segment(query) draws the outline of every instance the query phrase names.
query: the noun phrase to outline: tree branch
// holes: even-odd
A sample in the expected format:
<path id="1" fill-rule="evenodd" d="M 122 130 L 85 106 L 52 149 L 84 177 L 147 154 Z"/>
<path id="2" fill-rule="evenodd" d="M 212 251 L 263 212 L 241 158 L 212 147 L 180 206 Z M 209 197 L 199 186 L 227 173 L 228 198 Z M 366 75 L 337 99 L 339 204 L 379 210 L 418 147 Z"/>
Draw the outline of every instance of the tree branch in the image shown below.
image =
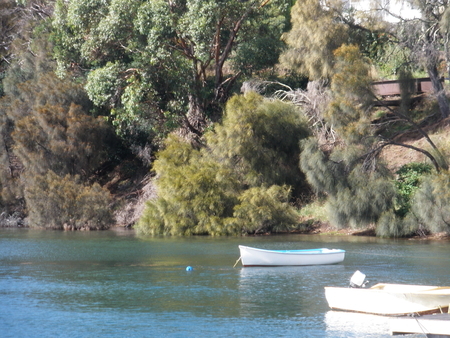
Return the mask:
<path id="1" fill-rule="evenodd" d="M 411 149 L 420 152 L 429 158 L 435 167 L 436 171 L 439 172 L 441 168 L 434 156 L 432 154 L 425 150 L 414 146 L 401 143 L 393 141 L 387 141 L 378 146 L 374 149 L 359 158 L 365 158 L 372 157 L 376 156 L 376 154 L 380 153 L 383 148 L 390 145 L 399 146 Z"/>

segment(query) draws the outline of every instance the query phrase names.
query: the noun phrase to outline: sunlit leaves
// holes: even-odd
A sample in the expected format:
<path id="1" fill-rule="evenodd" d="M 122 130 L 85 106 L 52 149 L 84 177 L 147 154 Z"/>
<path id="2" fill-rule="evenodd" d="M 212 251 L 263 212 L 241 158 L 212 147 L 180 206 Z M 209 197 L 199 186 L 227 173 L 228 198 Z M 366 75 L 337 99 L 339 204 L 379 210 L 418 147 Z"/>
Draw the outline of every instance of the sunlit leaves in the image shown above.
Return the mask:
<path id="1" fill-rule="evenodd" d="M 216 156 L 235 168 L 236 173 L 240 175 L 243 182 L 251 186 L 258 186 L 264 182 L 270 185 L 274 184 L 281 185 L 286 183 L 299 190 L 304 182 L 302 173 L 298 169 L 299 141 L 309 135 L 306 121 L 295 106 L 277 101 L 268 102 L 255 93 L 250 92 L 244 96 L 234 96 L 227 104 L 226 117 L 221 125 L 217 125 L 214 132 L 206 136 Z"/>
<path id="2" fill-rule="evenodd" d="M 119 81 L 120 65 L 117 63 L 108 63 L 105 67 L 96 69 L 88 74 L 88 81 L 86 85 L 86 90 L 90 98 L 96 105 L 101 106 L 105 106 L 114 107 L 115 105 L 114 99 L 119 99 L 113 97 L 116 92 Z"/>
<path id="3" fill-rule="evenodd" d="M 164 234 L 179 235 L 190 235 L 201 234 L 222 235 L 235 233 L 235 229 L 226 227 L 226 219 L 232 216 L 233 207 L 237 201 L 237 194 L 240 188 L 238 182 L 230 169 L 221 165 L 204 155 L 200 151 L 192 149 L 190 145 L 171 137 L 167 143 L 167 148 L 159 153 L 158 159 L 155 163 L 155 170 L 160 175 L 158 179 L 158 199 L 149 202 L 137 227 L 140 232 L 156 235 Z"/>
<path id="4" fill-rule="evenodd" d="M 136 131 L 137 119 L 145 120 L 148 133 L 146 142 L 151 142 L 155 134 L 163 135 L 175 127 L 186 127 L 186 121 L 190 122 L 189 130 L 198 135 L 203 132 L 211 116 L 220 116 L 220 105 L 228 99 L 237 76 L 244 71 L 248 74 L 274 65 L 281 49 L 279 37 L 286 28 L 286 18 L 290 2 L 285 0 L 270 1 L 261 6 L 260 1 L 202 1 L 198 0 L 180 1 L 146 0 L 142 1 L 110 0 L 106 1 L 92 0 L 74 0 L 69 2 L 58 1 L 55 9 L 54 26 L 55 55 L 60 67 L 77 76 L 88 75 L 86 88 L 99 109 L 111 109 L 111 119 L 119 134 L 124 135 L 124 130 L 129 130 L 128 136 L 144 132 L 144 127 Z"/>
<path id="5" fill-rule="evenodd" d="M 372 93 L 372 80 L 369 70 L 369 63 L 361 54 L 358 47 L 353 45 L 343 45 L 335 51 L 336 63 L 334 73 L 332 77 L 331 88 L 333 98 L 326 114 L 326 118 L 331 125 L 335 126 L 342 138 L 349 142 L 359 142 L 365 137 L 370 136 L 370 123 L 369 108 L 373 105 L 374 96 Z"/>
<path id="6" fill-rule="evenodd" d="M 262 187 L 251 188 L 245 191 L 239 197 L 240 203 L 236 205 L 234 214 L 235 218 L 235 222 L 243 232 L 252 233 L 257 233 L 269 231 L 276 232 L 287 232 L 295 228 L 298 223 L 298 215 L 288 203 L 290 195 L 289 188 L 285 186 L 272 186 L 268 188 Z"/>
<path id="7" fill-rule="evenodd" d="M 172 137 L 167 140 L 165 149 L 159 152 L 154 166 L 157 176 L 158 198 L 149 201 L 137 228 L 139 232 L 156 235 L 162 234 L 181 235 L 208 234 L 217 235 L 285 231 L 291 230 L 296 223 L 298 217 L 289 203 L 293 186 L 298 189 L 305 184 L 297 166 L 299 149 L 298 140 L 307 136 L 306 125 L 294 106 L 280 102 L 267 100 L 254 93 L 249 93 L 244 96 L 236 96 L 228 103 L 223 123 L 217 126 L 207 135 L 207 146 L 198 150 L 178 138 Z"/>
<path id="8" fill-rule="evenodd" d="M 333 52 L 349 39 L 348 31 L 348 27 L 341 22 L 336 14 L 339 13 L 323 5 L 323 2 L 315 0 L 306 0 L 304 1 L 297 1 L 293 7 L 291 15 L 292 29 L 284 35 L 284 39 L 290 48 L 281 58 L 282 62 L 286 67 L 296 69 L 305 74 L 311 79 L 329 78 L 333 72 L 334 57 Z M 342 9 L 343 2 L 334 2 L 332 5 Z"/>

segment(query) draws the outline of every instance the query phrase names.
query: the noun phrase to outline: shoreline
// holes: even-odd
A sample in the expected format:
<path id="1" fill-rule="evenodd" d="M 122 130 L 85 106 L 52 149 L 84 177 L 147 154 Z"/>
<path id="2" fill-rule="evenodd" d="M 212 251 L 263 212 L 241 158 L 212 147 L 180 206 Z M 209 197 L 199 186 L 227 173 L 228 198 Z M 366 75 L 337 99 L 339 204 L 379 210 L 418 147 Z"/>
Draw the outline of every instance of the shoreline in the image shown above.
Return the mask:
<path id="1" fill-rule="evenodd" d="M 337 229 L 326 223 L 318 223 L 305 230 L 296 230 L 289 232 L 270 233 L 252 234 L 244 235 L 247 236 L 271 236 L 295 234 L 310 235 L 342 236 L 364 236 L 377 238 L 374 227 L 370 227 L 359 229 L 353 229 L 349 228 L 341 229 Z M 119 225 L 115 225 L 107 229 L 89 229 L 91 230 L 83 229 L 57 229 L 35 228 L 27 226 L 0 226 L 0 229 L 18 229 L 39 230 L 62 231 L 79 231 L 83 232 L 98 231 L 111 231 L 123 233 L 134 233 L 135 231 L 133 227 Z M 408 237 L 386 238 L 387 239 L 418 240 L 450 241 L 450 234 L 442 232 L 443 233 L 432 234 L 419 236 L 417 235 Z"/>

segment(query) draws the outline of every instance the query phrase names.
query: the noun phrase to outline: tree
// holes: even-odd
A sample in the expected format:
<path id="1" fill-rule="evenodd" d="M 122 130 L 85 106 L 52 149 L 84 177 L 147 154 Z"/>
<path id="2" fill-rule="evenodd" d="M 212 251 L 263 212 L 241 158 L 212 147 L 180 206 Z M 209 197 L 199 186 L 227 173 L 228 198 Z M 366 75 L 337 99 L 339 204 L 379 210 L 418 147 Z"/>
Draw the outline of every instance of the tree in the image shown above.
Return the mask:
<path id="1" fill-rule="evenodd" d="M 444 93 L 439 70 L 444 50 L 448 68 L 449 61 L 448 34 L 449 28 L 448 0 L 428 1 L 407 0 L 405 6 L 417 9 L 421 13 L 420 17 L 408 17 L 389 11 L 389 5 L 375 1 L 370 2 L 370 6 L 359 6 L 353 7 L 345 6 L 344 1 L 326 0 L 297 2 L 292 11 L 292 30 L 284 36 L 290 48 L 282 59 L 283 63 L 289 67 L 298 68 L 313 79 L 320 77 L 329 78 L 332 73 L 334 58 L 332 52 L 344 43 L 358 45 L 363 54 L 375 60 L 379 59 L 386 47 L 396 45 L 402 50 L 406 49 L 411 52 L 403 54 L 405 63 L 420 65 L 426 70 L 431 80 L 440 109 L 441 117 L 445 118 L 449 116 L 449 105 Z M 386 18 L 394 18 L 397 22 L 386 21 Z"/>
<path id="2" fill-rule="evenodd" d="M 343 0 L 331 3 L 337 7 L 333 11 L 327 1 L 325 7 L 323 1 L 309 0 L 296 2 L 292 9 L 291 16 L 292 27 L 290 31 L 284 34 L 283 38 L 290 48 L 281 56 L 281 63 L 289 69 L 293 68 L 306 75 L 312 80 L 324 78 L 329 78 L 333 72 L 334 57 L 333 52 L 343 44 L 349 42 L 349 29 L 336 14 L 343 11 Z"/>
<path id="3" fill-rule="evenodd" d="M 326 113 L 325 118 L 329 124 L 334 126 L 340 136 L 349 144 L 357 142 L 373 142 L 370 117 L 370 110 L 373 106 L 374 96 L 372 89 L 372 79 L 370 75 L 370 64 L 361 54 L 357 46 L 344 44 L 334 51 L 334 73 L 331 79 L 331 88 L 332 98 Z"/>
<path id="4" fill-rule="evenodd" d="M 241 182 L 250 187 L 257 187 L 263 184 L 268 186 L 275 185 L 287 185 L 293 188 L 292 195 L 299 198 L 308 188 L 305 184 L 304 174 L 298 169 L 298 162 L 300 150 L 298 146 L 299 142 L 310 135 L 305 117 L 298 108 L 291 104 L 287 104 L 277 100 L 268 101 L 254 92 L 250 92 L 244 95 L 233 97 L 227 104 L 226 117 L 222 123 L 215 126 L 214 132 L 206 135 L 207 143 L 215 157 L 228 166 L 233 168 L 234 172 L 238 175 Z"/>
<path id="5" fill-rule="evenodd" d="M 0 97 L 4 95 L 2 80 L 5 76 L 8 68 L 14 63 L 14 60 L 21 57 L 24 48 L 30 50 L 33 43 L 34 38 L 32 33 L 35 26 L 39 25 L 42 20 L 47 18 L 51 15 L 52 1 L 37 1 L 33 0 L 27 1 L 2 0 L 0 4 Z"/>
<path id="6" fill-rule="evenodd" d="M 450 199 L 450 193 L 449 189 L 450 183 L 450 176 L 448 171 L 439 173 L 438 175 L 429 175 L 425 177 L 421 185 L 413 197 L 411 210 L 418 220 L 416 228 L 420 226 L 433 233 L 437 233 L 441 232 L 450 233 L 450 209 L 449 205 Z"/>
<path id="7" fill-rule="evenodd" d="M 274 65 L 282 46 L 278 39 L 286 28 L 290 1 L 285 0 L 261 1 L 203 1 L 175 1 L 149 0 L 140 2 L 120 0 L 98 1 L 77 0 L 68 2 L 58 1 L 55 8 L 54 27 L 55 55 L 61 69 L 76 74 L 88 74 L 86 88 L 91 99 L 100 107 L 111 109 L 111 118 L 119 131 L 130 136 L 139 131 L 132 123 L 137 121 L 147 129 L 147 135 L 150 131 L 166 133 L 175 127 L 183 126 L 191 133 L 201 135 L 208 122 L 217 118 L 222 104 L 227 100 L 238 77 L 245 72 L 251 73 Z M 234 72 L 224 72 L 227 63 L 236 68 Z M 250 54 L 258 63 L 245 61 Z"/>
<path id="8" fill-rule="evenodd" d="M 165 149 L 158 152 L 154 167 L 157 176 L 158 198 L 149 201 L 141 219 L 136 227 L 138 232 L 156 235 L 164 234 L 177 235 L 197 235 L 201 234 L 222 235 L 284 231 L 288 231 L 297 225 L 297 215 L 291 203 L 293 187 L 305 186 L 296 164 L 299 152 L 298 141 L 307 136 L 306 125 L 299 112 L 293 105 L 280 102 L 272 102 L 252 92 L 245 95 L 232 97 L 227 104 L 224 120 L 206 135 L 206 146 L 199 149 L 172 135 L 167 141 Z M 302 193 L 297 191 L 297 197 Z"/>
<path id="9" fill-rule="evenodd" d="M 327 197 L 327 205 L 328 215 L 331 223 L 339 228 L 351 227 L 356 228 L 368 226 L 376 223 L 383 213 L 393 208 L 396 195 L 396 190 L 389 172 L 382 163 L 377 163 L 377 168 L 366 168 L 362 161 L 364 150 L 355 145 L 344 148 L 336 148 L 330 153 L 324 153 L 314 139 L 302 140 L 302 151 L 300 159 L 300 166 L 307 176 L 308 181 L 317 192 Z"/>
<path id="10" fill-rule="evenodd" d="M 442 61 L 441 55 L 443 50 L 448 51 L 447 44 L 448 37 L 445 16 L 443 9 L 447 10 L 448 4 L 448 0 L 439 0 L 437 1 L 409 1 L 410 6 L 416 6 L 420 11 L 421 17 L 413 20 L 397 15 L 396 16 L 400 22 L 391 29 L 390 33 L 396 38 L 398 43 L 409 48 L 412 52 L 413 61 L 419 61 L 425 68 L 431 80 L 433 87 L 439 106 L 441 117 L 446 119 L 450 114 L 450 109 L 441 80 L 441 75 L 439 71 L 441 61 Z M 448 67 L 450 61 L 448 52 L 445 54 Z"/>

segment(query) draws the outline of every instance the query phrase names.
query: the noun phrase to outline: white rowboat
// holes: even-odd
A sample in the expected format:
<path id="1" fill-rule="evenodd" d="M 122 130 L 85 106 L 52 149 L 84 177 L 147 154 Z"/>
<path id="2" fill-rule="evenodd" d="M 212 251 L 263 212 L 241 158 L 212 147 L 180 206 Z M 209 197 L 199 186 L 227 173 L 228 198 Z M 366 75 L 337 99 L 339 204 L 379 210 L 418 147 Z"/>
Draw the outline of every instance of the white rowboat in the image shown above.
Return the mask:
<path id="1" fill-rule="evenodd" d="M 313 265 L 334 264 L 342 262 L 345 256 L 345 251 L 338 249 L 329 249 L 325 248 L 304 250 L 268 250 L 239 245 L 240 253 L 243 267 L 256 266 L 296 266 Z"/>
<path id="2" fill-rule="evenodd" d="M 442 312 L 448 309 L 450 302 L 450 287 L 426 286 L 421 285 L 389 284 L 381 283 L 368 288 L 330 287 L 325 287 L 325 294 L 328 304 L 331 309 L 374 314 L 380 315 L 395 316 L 405 315 L 414 313 L 419 314 Z"/>

